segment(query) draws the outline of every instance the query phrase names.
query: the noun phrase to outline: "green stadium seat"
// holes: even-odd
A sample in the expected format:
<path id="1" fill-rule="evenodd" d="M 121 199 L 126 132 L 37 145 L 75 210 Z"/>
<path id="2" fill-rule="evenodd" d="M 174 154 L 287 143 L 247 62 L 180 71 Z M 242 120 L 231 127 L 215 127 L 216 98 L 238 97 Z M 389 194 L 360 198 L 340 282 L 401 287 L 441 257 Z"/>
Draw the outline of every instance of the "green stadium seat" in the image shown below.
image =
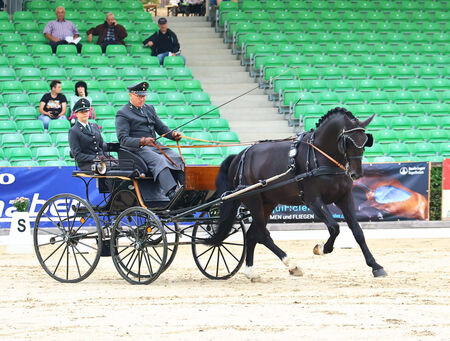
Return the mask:
<path id="1" fill-rule="evenodd" d="M 431 58 L 431 63 L 434 67 L 441 68 L 447 67 L 450 63 L 450 56 L 446 55 L 436 55 L 432 57 Z"/>
<path id="2" fill-rule="evenodd" d="M 55 147 L 41 147 L 37 149 L 36 157 L 37 161 L 41 164 L 45 161 L 54 160 L 58 160 L 60 159 L 60 155 L 58 149 Z"/>
<path id="3" fill-rule="evenodd" d="M 144 71 L 146 80 L 152 81 L 164 79 L 168 79 L 168 72 L 165 68 L 155 67 L 150 67 Z"/>
<path id="4" fill-rule="evenodd" d="M 136 65 L 137 60 L 134 58 L 130 56 L 124 55 L 116 55 L 109 58 L 109 61 L 112 65 L 114 67 L 117 69 L 120 69 L 128 67 L 135 67 Z M 159 65 L 160 64 L 156 65 L 159 66 Z"/>
<path id="5" fill-rule="evenodd" d="M 412 78 L 414 79 L 409 79 L 402 81 L 404 84 L 406 89 L 407 89 L 410 91 L 426 91 L 428 88 L 427 84 L 423 79 L 417 78 Z"/>
<path id="6" fill-rule="evenodd" d="M 186 67 L 177 67 L 168 70 L 168 74 L 171 80 L 188 80 L 193 79 L 193 77 L 191 69 Z"/>
<path id="7" fill-rule="evenodd" d="M 392 117 L 400 115 L 400 111 L 399 107 L 395 104 L 391 104 L 387 103 L 389 104 L 372 104 L 372 108 L 375 113 L 380 116 L 385 117 Z"/>
<path id="8" fill-rule="evenodd" d="M 71 80 L 61 80 L 61 84 L 62 92 L 65 93 L 69 92 L 73 92 L 74 90 L 75 83 Z"/>
<path id="9" fill-rule="evenodd" d="M 84 44 L 82 47 L 81 53 L 83 57 L 94 56 L 98 56 L 102 55 L 102 50 L 100 45 L 94 44 Z"/>
<path id="10" fill-rule="evenodd" d="M 212 105 L 207 105 L 203 106 L 194 106 L 193 109 L 195 116 L 197 117 L 201 116 L 206 119 L 207 118 L 219 118 L 220 116 L 220 112 L 218 108 L 216 106 Z"/>
<path id="11" fill-rule="evenodd" d="M 416 92 L 416 98 L 419 103 L 427 104 L 432 103 L 438 103 L 439 101 L 439 99 L 438 94 L 432 91 L 419 91 L 421 92 Z"/>
<path id="12" fill-rule="evenodd" d="M 165 119 L 169 117 L 169 113 L 167 107 L 160 105 L 154 105 L 155 110 L 159 117 L 163 119 Z"/>
<path id="13" fill-rule="evenodd" d="M 17 44 L 9 44 L 3 48 L 3 51 L 7 57 L 8 56 L 28 55 L 28 51 L 25 45 Z"/>
<path id="14" fill-rule="evenodd" d="M 368 103 L 373 104 L 380 104 L 389 103 L 390 99 L 389 93 L 384 91 L 374 91 L 367 93 L 367 99 Z"/>
<path id="15" fill-rule="evenodd" d="M 388 147 L 388 151 L 387 155 L 394 158 L 402 157 L 406 157 L 410 156 L 410 152 L 408 147 L 404 144 L 400 144 L 398 143 L 396 144 L 390 144 Z"/>
<path id="16" fill-rule="evenodd" d="M 150 56 L 151 52 L 149 49 L 141 45 L 132 45 L 130 51 L 130 55 L 136 58 L 138 58 L 141 56 Z M 158 64 L 159 66 L 159 61 Z"/>
<path id="17" fill-rule="evenodd" d="M 132 66 L 128 67 L 129 66 L 117 70 L 119 75 L 121 79 L 125 81 L 136 80 L 140 80 L 143 78 L 141 69 Z"/>
<path id="18" fill-rule="evenodd" d="M 318 104 L 324 105 L 327 104 L 331 104 L 336 105 L 340 104 L 340 100 L 338 95 L 336 93 L 332 92 L 321 92 L 316 95 L 317 100 Z"/>
<path id="19" fill-rule="evenodd" d="M 437 149 L 434 144 L 425 142 L 421 142 L 413 144 L 412 145 L 412 154 L 415 156 L 420 157 L 435 156 L 437 153 Z"/>
<path id="20" fill-rule="evenodd" d="M 339 95 L 342 98 L 342 102 L 345 104 L 364 104 L 365 102 L 365 94 L 359 91 L 348 91 L 350 92 L 346 92 Z"/>
<path id="21" fill-rule="evenodd" d="M 8 108 L 3 106 L 0 106 L 0 121 L 9 120 L 10 120 L 10 112 Z"/>
<path id="22" fill-rule="evenodd" d="M 31 149 L 39 147 L 51 147 L 53 142 L 49 134 L 41 133 L 31 133 L 27 135 L 26 134 L 28 142 L 27 140 L 28 145 Z"/>
<path id="23" fill-rule="evenodd" d="M 114 118 L 116 113 L 115 112 L 112 106 L 95 106 L 96 119 L 109 119 Z"/>
<path id="24" fill-rule="evenodd" d="M 58 45 L 57 47 L 56 54 L 58 57 L 65 56 L 73 56 L 77 54 L 77 49 L 75 45 L 71 44 L 66 44 L 68 45 Z"/>
<path id="25" fill-rule="evenodd" d="M 240 141 L 237 133 L 232 131 L 228 131 L 224 132 L 219 132 L 217 135 L 217 140 L 222 142 L 229 143 L 239 143 Z"/>
<path id="26" fill-rule="evenodd" d="M 22 39 L 20 35 L 15 33 L 2 33 L 4 34 L 0 34 L 0 45 L 3 46 L 7 46 L 11 44 L 22 44 Z"/>
<path id="27" fill-rule="evenodd" d="M 397 130 L 401 130 L 410 129 L 413 127 L 413 123 L 409 117 L 401 116 L 396 116 L 398 117 L 393 117 L 389 118 L 388 122 L 388 126 L 392 129 Z"/>
<path id="28" fill-rule="evenodd" d="M 161 99 L 159 95 L 160 94 L 154 93 L 153 92 L 148 94 L 146 99 L 147 101 L 147 103 L 149 103 L 153 105 L 160 105 L 161 103 Z"/>
<path id="29" fill-rule="evenodd" d="M 49 160 L 44 163 L 44 166 L 49 167 L 64 167 L 69 165 L 63 160 Z"/>
<path id="30" fill-rule="evenodd" d="M 3 95 L 17 93 L 23 93 L 24 90 L 21 82 L 19 81 L 2 81 L 0 84 L 1 91 Z"/>
<path id="31" fill-rule="evenodd" d="M 18 147 L 25 147 L 25 141 L 23 135 L 19 133 L 6 133 L 8 134 L 4 134 L 0 135 L 0 147 L 4 149 Z"/>
<path id="32" fill-rule="evenodd" d="M 99 125 L 101 125 L 102 129 L 102 133 L 111 133 L 116 132 L 115 123 L 115 119 L 104 119 L 106 120 L 98 121 Z"/>
<path id="33" fill-rule="evenodd" d="M 35 62 L 33 58 L 29 56 L 25 56 L 21 55 L 14 58 L 11 58 L 10 62 L 9 60 L 5 57 L 0 57 L 0 59 L 6 58 L 4 60 L 0 60 L 0 64 L 1 63 L 6 66 L 10 63 L 11 63 L 12 68 L 13 67 L 17 70 L 23 67 L 33 67 L 35 66 Z"/>
<path id="34" fill-rule="evenodd" d="M 126 92 L 127 87 L 123 81 L 114 79 L 112 80 L 106 80 L 100 81 L 100 85 L 102 89 L 103 89 L 105 93 L 122 92 Z"/>
<path id="35" fill-rule="evenodd" d="M 316 79 L 314 80 L 307 80 L 303 82 L 296 80 L 286 80 L 285 83 L 283 84 L 276 84 L 280 87 L 281 87 L 283 91 L 284 89 L 291 91 L 291 88 L 295 90 L 300 88 L 302 84 L 304 89 L 308 89 L 309 92 L 314 92 L 312 93 L 319 92 L 328 91 L 330 88 L 333 89 L 332 85 L 334 86 L 336 81 L 338 80 L 332 81 L 328 81 L 320 79 Z M 287 85 L 285 89 L 284 85 L 285 84 Z"/>
<path id="36" fill-rule="evenodd" d="M 427 132 L 427 141 L 431 143 L 441 143 L 448 142 L 450 139 L 450 135 L 448 131 L 447 130 L 439 129 L 434 129 L 436 130 L 431 130 Z"/>
<path id="37" fill-rule="evenodd" d="M 37 118 L 38 114 L 37 110 L 32 106 L 18 106 L 16 107 L 10 106 L 10 110 L 11 116 L 16 122 L 22 120 L 32 120 Z M 27 104 L 29 103 L 24 103 Z"/>
<path id="38" fill-rule="evenodd" d="M 96 80 L 113 80 L 118 78 L 118 75 L 117 70 L 111 67 L 107 67 L 103 66 L 104 67 L 99 67 L 93 70 L 93 74 Z"/>
<path id="39" fill-rule="evenodd" d="M 25 91 L 29 94 L 38 93 L 43 93 L 41 94 L 48 92 L 49 88 L 49 84 L 45 81 L 41 80 L 33 80 L 35 81 L 31 81 L 23 82 L 23 87 Z"/>
<path id="40" fill-rule="evenodd" d="M 388 127 L 388 123 L 386 119 L 382 117 L 378 116 L 375 116 L 371 122 L 370 125 L 370 130 L 373 131 L 380 130 L 384 130 Z M 373 111 L 370 105 L 371 113 L 372 115 L 373 113 Z"/>
<path id="41" fill-rule="evenodd" d="M 67 133 L 70 128 L 70 122 L 67 120 L 62 119 L 59 119 L 55 120 L 50 120 L 48 127 L 48 132 L 49 134 L 60 133 L 64 132 Z"/>
<path id="42" fill-rule="evenodd" d="M 168 69 L 171 68 L 180 67 L 184 67 L 184 61 L 182 57 L 178 56 L 169 56 L 165 58 L 164 59 L 163 66 Z"/>
<path id="43" fill-rule="evenodd" d="M 67 75 L 66 71 L 64 68 L 56 67 L 48 67 L 50 68 L 42 69 L 42 77 L 48 81 L 55 80 L 53 79 L 63 80 L 68 78 Z"/>
<path id="44" fill-rule="evenodd" d="M 430 88 L 430 90 L 438 92 L 441 91 L 445 91 L 449 89 L 450 89 L 450 79 L 437 78 L 439 79 L 434 79 L 430 80 L 427 82 Z"/>
<path id="45" fill-rule="evenodd" d="M 155 81 L 150 84 L 150 88 L 154 91 L 160 93 L 172 92 L 176 92 L 178 89 L 177 83 L 176 82 L 172 80 L 164 79 L 165 80 L 161 80 Z"/>
<path id="46" fill-rule="evenodd" d="M 7 21 L 0 21 L 0 32 L 1 34 L 10 33 L 15 33 L 16 30 L 15 29 L 13 24 Z"/>
<path id="47" fill-rule="evenodd" d="M 390 78 L 388 79 L 383 79 L 381 82 L 381 89 L 388 92 L 399 91 L 403 90 L 404 84 L 405 81 L 402 81 L 394 78 Z"/>
<path id="48" fill-rule="evenodd" d="M 186 98 L 189 103 L 194 106 L 201 105 L 210 105 L 211 103 L 210 97 L 208 93 L 204 92 L 194 92 L 186 94 Z"/>
<path id="49" fill-rule="evenodd" d="M 344 69 L 343 68 L 344 75 L 345 73 L 346 78 L 355 80 L 359 79 L 363 79 L 367 78 L 369 71 L 365 68 L 357 66 L 356 66 L 348 68 Z"/>
<path id="50" fill-rule="evenodd" d="M 174 105 L 186 105 L 187 101 L 184 94 L 177 92 L 168 92 L 161 95 L 162 102 L 167 106 Z"/>
<path id="51" fill-rule="evenodd" d="M 50 68 L 59 67 L 60 63 L 58 57 L 51 55 L 48 55 L 44 56 L 39 56 L 34 62 L 33 60 L 33 65 L 28 65 L 30 66 L 34 66 L 34 63 L 42 70 L 46 68 Z"/>
<path id="52" fill-rule="evenodd" d="M 15 81 L 17 78 L 16 73 L 14 70 L 14 69 L 7 67 L 0 67 L 0 81 Z"/>
<path id="53" fill-rule="evenodd" d="M 191 106 L 184 105 L 181 105 L 177 106 L 171 106 L 167 111 L 170 115 L 171 118 L 176 119 L 190 119 L 194 118 L 194 114 L 193 110 Z"/>
<path id="54" fill-rule="evenodd" d="M 219 147 L 207 147 L 203 148 L 197 148 L 199 149 L 198 153 L 200 157 L 204 160 L 209 160 L 223 157 L 221 148 Z"/>
<path id="55" fill-rule="evenodd" d="M 36 68 L 32 67 L 24 67 L 18 70 L 17 71 L 17 76 L 21 81 L 36 80 L 42 80 L 42 75 L 40 70 Z"/>
<path id="56" fill-rule="evenodd" d="M 127 50 L 125 46 L 123 45 L 108 45 L 106 48 L 106 55 L 108 56 L 121 55 L 125 55 L 127 54 Z"/>
<path id="57" fill-rule="evenodd" d="M 27 120 L 23 121 L 18 121 L 17 124 L 16 129 L 19 129 L 21 133 L 25 135 L 29 134 L 44 133 L 44 126 L 42 121 L 38 120 Z"/>
<path id="58" fill-rule="evenodd" d="M 5 102 L 8 106 L 10 109 L 14 107 L 21 106 L 25 106 L 30 104 L 30 100 L 27 94 L 22 93 L 20 94 L 12 94 L 4 95 L 3 98 Z"/>
<path id="59" fill-rule="evenodd" d="M 20 22 L 16 22 L 15 25 L 15 31 L 20 34 L 23 35 L 25 35 L 29 33 L 35 33 L 39 31 L 38 24 L 32 21 L 22 21 Z"/>
<path id="60" fill-rule="evenodd" d="M 184 134 L 197 133 L 203 133 L 205 128 L 203 122 L 203 120 L 196 120 L 192 121 L 188 119 L 184 119 L 186 120 L 178 121 L 177 119 L 177 123 L 184 125 L 180 128 Z M 194 142 L 191 141 L 190 144 L 203 144 L 205 143 L 200 143 L 196 141 Z"/>
<path id="61" fill-rule="evenodd" d="M 32 156 L 31 151 L 29 148 L 25 147 L 17 147 L 15 148 L 9 148 L 5 150 L 5 156 L 10 163 L 14 162 L 32 160 Z"/>
<path id="62" fill-rule="evenodd" d="M 391 93 L 390 97 L 393 103 L 399 104 L 403 104 L 414 103 L 415 101 L 415 99 L 412 92 L 406 91 L 397 91 Z"/>
<path id="63" fill-rule="evenodd" d="M 227 120 L 223 118 L 217 118 L 215 119 L 210 119 L 206 120 L 206 127 L 207 131 L 212 132 L 229 131 L 230 129 L 229 124 Z"/>
<path id="64" fill-rule="evenodd" d="M 186 94 L 187 93 L 200 91 L 201 93 L 203 90 L 200 81 L 196 80 L 181 80 L 183 81 L 178 81 L 176 82 L 178 90 Z"/>
<path id="65" fill-rule="evenodd" d="M 383 66 L 380 66 L 368 69 L 367 69 L 369 73 L 370 78 L 375 79 L 387 79 L 391 77 L 391 69 L 388 68 Z"/>
<path id="66" fill-rule="evenodd" d="M 377 144 L 379 143 L 384 144 L 397 143 L 399 140 L 398 132 L 397 132 L 393 130 L 389 130 L 385 129 L 387 130 L 379 130 L 373 131 L 373 135 L 375 143 Z"/>
<path id="67" fill-rule="evenodd" d="M 417 117 L 411 118 L 411 121 L 413 125 L 414 125 L 416 129 L 424 130 L 428 130 L 433 129 L 431 130 L 437 129 L 438 125 L 437 121 L 434 117 L 430 116 L 424 116 L 420 117 Z"/>
<path id="68" fill-rule="evenodd" d="M 93 78 L 93 75 L 91 69 L 84 67 L 74 67 L 70 69 L 69 69 L 67 74 L 71 80 L 89 80 Z"/>
<path id="69" fill-rule="evenodd" d="M 90 55 L 92 56 L 86 58 L 85 60 L 87 60 L 87 64 L 92 68 L 109 67 L 111 63 L 109 58 L 105 56 L 101 55 Z"/>
<path id="70" fill-rule="evenodd" d="M 440 143 L 439 146 L 439 155 L 444 156 L 442 157 L 449 158 L 450 156 L 450 142 L 446 142 L 444 143 Z"/>
<path id="71" fill-rule="evenodd" d="M 400 112 L 402 112 L 404 116 L 413 117 L 417 116 L 420 117 L 425 116 L 426 109 L 420 104 L 412 103 L 410 104 L 402 104 L 398 105 Z"/>
<path id="72" fill-rule="evenodd" d="M 357 59 L 357 64 L 364 67 L 368 67 L 373 68 L 371 67 L 376 67 L 380 66 L 381 62 L 379 57 L 375 55 L 367 54 L 361 54 Z"/>
<path id="73" fill-rule="evenodd" d="M 81 67 L 85 67 L 87 63 L 88 63 L 90 59 L 87 61 L 80 56 L 74 55 L 67 55 L 60 58 L 60 63 L 62 67 L 66 68 Z"/>
<path id="74" fill-rule="evenodd" d="M 122 106 L 128 103 L 129 101 L 129 97 L 128 93 L 120 92 L 116 93 L 112 93 L 110 96 L 110 98 L 112 105 L 120 105 Z M 93 102 L 96 103 L 97 103 L 97 101 Z"/>
<path id="75" fill-rule="evenodd" d="M 434 67 L 429 66 L 425 66 L 418 69 L 417 73 L 420 78 L 425 79 L 429 79 L 440 78 L 442 73 L 442 69 Z"/>
<path id="76" fill-rule="evenodd" d="M 415 68 L 404 66 L 402 67 L 398 67 L 394 69 L 391 69 L 392 74 L 395 78 L 400 79 L 404 79 L 415 78 L 417 72 Z"/>
<path id="77" fill-rule="evenodd" d="M 396 132 L 399 136 L 400 140 L 404 143 L 417 143 L 424 142 L 425 139 L 422 131 L 415 129 L 408 129 L 404 130 L 400 130 Z M 390 130 L 389 132 L 395 132 Z"/>

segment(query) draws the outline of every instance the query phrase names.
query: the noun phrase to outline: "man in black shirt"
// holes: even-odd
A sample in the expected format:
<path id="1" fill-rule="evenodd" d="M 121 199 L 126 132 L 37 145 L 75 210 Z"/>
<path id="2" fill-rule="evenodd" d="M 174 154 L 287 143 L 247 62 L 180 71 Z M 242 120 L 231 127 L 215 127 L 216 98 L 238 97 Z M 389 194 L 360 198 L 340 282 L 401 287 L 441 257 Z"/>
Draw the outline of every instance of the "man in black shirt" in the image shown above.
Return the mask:
<path id="1" fill-rule="evenodd" d="M 180 46 L 176 34 L 167 27 L 167 22 L 166 18 L 159 18 L 158 23 L 159 31 L 155 32 L 152 36 L 143 41 L 144 46 L 149 46 L 152 50 L 152 56 L 157 56 L 159 60 L 161 65 L 163 65 L 164 58 L 168 56 L 172 56 L 179 55 L 185 60 L 185 57 L 180 55 Z"/>
<path id="2" fill-rule="evenodd" d="M 50 87 L 51 91 L 47 93 L 42 97 L 40 102 L 39 111 L 41 115 L 37 118 L 44 122 L 44 127 L 46 130 L 51 119 L 67 119 L 65 115 L 67 107 L 67 100 L 65 96 L 60 92 L 62 91 L 61 84 L 60 80 L 55 80 L 50 83 Z"/>

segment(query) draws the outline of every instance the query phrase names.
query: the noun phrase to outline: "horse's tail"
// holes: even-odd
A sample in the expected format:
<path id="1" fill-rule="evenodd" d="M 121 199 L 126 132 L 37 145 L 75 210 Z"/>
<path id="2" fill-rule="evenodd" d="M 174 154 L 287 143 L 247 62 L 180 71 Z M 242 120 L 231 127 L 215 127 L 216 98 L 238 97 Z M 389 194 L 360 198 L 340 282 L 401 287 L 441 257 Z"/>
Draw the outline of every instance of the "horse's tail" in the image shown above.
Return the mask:
<path id="1" fill-rule="evenodd" d="M 217 245 L 223 242 L 224 239 L 226 238 L 232 227 L 240 204 L 240 200 L 228 200 L 221 203 L 220 210 L 220 215 L 219 220 L 218 227 L 213 236 L 206 240 L 206 243 L 212 245 Z M 224 193 L 233 189 L 233 186 L 230 180 L 229 181 L 228 173 L 231 163 L 234 159 L 236 155 L 229 155 L 222 163 L 218 175 L 216 179 L 216 195 L 219 197 Z"/>

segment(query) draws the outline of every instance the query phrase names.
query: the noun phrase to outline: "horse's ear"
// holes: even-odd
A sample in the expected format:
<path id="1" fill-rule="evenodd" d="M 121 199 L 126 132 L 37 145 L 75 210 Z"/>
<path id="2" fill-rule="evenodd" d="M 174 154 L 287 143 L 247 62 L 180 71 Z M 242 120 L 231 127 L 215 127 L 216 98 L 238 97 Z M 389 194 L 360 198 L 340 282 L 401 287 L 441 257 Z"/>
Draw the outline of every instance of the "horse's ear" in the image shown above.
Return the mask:
<path id="1" fill-rule="evenodd" d="M 364 128 L 368 125 L 370 124 L 370 123 L 373 119 L 375 115 L 374 113 L 373 115 L 365 120 L 366 121 L 361 122 L 361 125 L 360 126 Z"/>

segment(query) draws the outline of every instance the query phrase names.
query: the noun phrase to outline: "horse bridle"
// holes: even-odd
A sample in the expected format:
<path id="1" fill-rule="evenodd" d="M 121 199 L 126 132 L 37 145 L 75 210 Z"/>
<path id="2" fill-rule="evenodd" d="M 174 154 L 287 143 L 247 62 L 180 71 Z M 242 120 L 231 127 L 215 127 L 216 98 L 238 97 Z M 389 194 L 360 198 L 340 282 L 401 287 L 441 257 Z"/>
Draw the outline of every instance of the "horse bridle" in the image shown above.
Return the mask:
<path id="1" fill-rule="evenodd" d="M 358 149 L 362 149 L 365 147 L 371 147 L 373 144 L 373 135 L 365 133 L 365 130 L 365 128 L 361 127 L 357 127 L 347 130 L 343 130 L 338 136 L 337 141 L 339 147 L 339 143 L 342 143 L 342 150 L 347 162 L 352 159 L 362 159 L 362 154 L 357 156 L 348 156 L 346 144 L 347 144 L 347 140 L 351 141 L 354 146 Z M 356 132 L 360 131 L 366 134 L 363 142 L 359 143 L 352 138 L 348 133 Z M 342 138 L 342 142 L 340 141 Z"/>

